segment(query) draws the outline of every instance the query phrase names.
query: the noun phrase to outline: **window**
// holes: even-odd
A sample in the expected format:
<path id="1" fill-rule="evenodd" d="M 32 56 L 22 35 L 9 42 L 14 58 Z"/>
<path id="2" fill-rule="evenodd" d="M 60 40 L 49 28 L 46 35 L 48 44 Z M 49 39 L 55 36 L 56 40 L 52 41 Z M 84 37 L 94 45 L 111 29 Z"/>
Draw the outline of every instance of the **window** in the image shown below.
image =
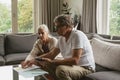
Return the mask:
<path id="1" fill-rule="evenodd" d="M 0 0 L 0 33 L 9 32 L 11 32 L 11 25 L 12 27 L 11 19 L 12 21 L 11 16 L 11 0 Z"/>
<path id="2" fill-rule="evenodd" d="M 117 35 L 115 36 L 120 35 L 120 0 L 98 0 L 97 3 L 97 21 L 98 33 L 100 34 L 104 34 L 115 35 Z"/>
<path id="3" fill-rule="evenodd" d="M 110 14 L 109 19 L 110 33 L 112 35 L 120 35 L 120 0 L 110 0 Z"/>
<path id="4" fill-rule="evenodd" d="M 33 0 L 0 0 L 0 33 L 17 32 L 15 33 L 20 32 L 32 32 L 34 31 L 33 26 Z"/>
<path id="5" fill-rule="evenodd" d="M 33 3 L 32 2 L 34 1 L 30 0 L 18 0 L 18 32 L 33 32 L 34 31 L 33 28 L 33 19 L 32 15 L 33 11 L 32 7 L 33 5 L 32 6 Z"/>

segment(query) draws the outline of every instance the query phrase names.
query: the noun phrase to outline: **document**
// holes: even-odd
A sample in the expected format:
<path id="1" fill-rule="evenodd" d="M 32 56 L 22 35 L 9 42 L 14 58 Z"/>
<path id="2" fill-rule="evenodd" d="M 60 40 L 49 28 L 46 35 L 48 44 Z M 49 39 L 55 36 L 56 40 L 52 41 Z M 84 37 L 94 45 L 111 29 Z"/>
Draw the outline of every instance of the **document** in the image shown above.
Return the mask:
<path id="1" fill-rule="evenodd" d="M 18 74 L 23 76 L 24 77 L 32 77 L 40 75 L 48 74 L 49 73 L 45 71 L 40 68 L 39 66 L 34 65 L 30 67 L 29 67 L 25 69 L 24 69 L 20 66 L 13 68 L 14 70 L 18 72 Z"/>

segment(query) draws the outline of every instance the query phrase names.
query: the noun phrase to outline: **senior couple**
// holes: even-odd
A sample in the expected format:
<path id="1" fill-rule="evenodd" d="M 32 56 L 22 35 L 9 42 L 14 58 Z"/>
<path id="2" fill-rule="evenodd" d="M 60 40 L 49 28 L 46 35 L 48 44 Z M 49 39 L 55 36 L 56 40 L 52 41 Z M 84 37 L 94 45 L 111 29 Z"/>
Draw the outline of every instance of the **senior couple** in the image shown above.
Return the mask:
<path id="1" fill-rule="evenodd" d="M 95 64 L 92 49 L 90 43 L 88 39 L 84 33 L 82 31 L 78 30 L 74 30 L 73 28 L 72 21 L 69 15 L 65 15 L 61 14 L 63 15 L 57 15 L 59 16 L 55 17 L 54 22 L 56 29 L 57 32 L 60 37 L 59 36 L 58 42 L 56 38 L 50 35 L 49 31 L 47 26 L 45 25 L 44 24 L 39 26 L 38 29 L 39 38 L 35 43 L 33 47 L 33 48 L 30 53 L 25 60 L 21 63 L 22 67 L 22 68 L 26 68 L 31 66 L 34 64 L 41 67 L 44 70 L 48 72 L 51 77 L 52 80 L 78 80 L 82 78 L 84 76 L 93 72 L 94 72 L 95 68 Z M 60 52 L 63 57 L 63 59 L 59 59 L 55 58 Z"/>

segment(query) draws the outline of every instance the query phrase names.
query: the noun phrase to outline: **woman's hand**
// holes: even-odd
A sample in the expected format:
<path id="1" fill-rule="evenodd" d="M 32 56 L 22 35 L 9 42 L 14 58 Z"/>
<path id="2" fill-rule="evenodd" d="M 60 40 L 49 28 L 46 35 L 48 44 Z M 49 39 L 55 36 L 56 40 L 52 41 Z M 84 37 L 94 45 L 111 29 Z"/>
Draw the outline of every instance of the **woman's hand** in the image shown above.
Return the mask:
<path id="1" fill-rule="evenodd" d="M 22 68 L 28 68 L 29 67 L 28 64 L 30 61 L 22 61 L 21 64 Z"/>
<path id="2" fill-rule="evenodd" d="M 31 67 L 34 63 L 35 65 L 35 60 L 33 59 L 31 60 L 29 60 L 21 62 L 21 64 L 22 68 L 26 68 Z"/>

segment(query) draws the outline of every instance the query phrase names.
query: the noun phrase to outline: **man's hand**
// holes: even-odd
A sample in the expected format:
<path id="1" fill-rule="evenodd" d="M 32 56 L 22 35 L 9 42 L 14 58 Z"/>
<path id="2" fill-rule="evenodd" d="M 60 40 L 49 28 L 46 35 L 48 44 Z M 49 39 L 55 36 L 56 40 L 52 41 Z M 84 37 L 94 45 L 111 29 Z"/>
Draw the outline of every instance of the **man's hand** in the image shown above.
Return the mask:
<path id="1" fill-rule="evenodd" d="M 52 60 L 48 58 L 40 58 L 43 60 L 39 61 L 41 60 L 36 60 L 35 63 L 35 65 L 39 66 L 43 69 L 46 69 L 50 64 L 51 66 Z"/>
<path id="2" fill-rule="evenodd" d="M 42 60 L 47 62 L 52 63 L 52 60 L 48 58 L 42 58 Z"/>

